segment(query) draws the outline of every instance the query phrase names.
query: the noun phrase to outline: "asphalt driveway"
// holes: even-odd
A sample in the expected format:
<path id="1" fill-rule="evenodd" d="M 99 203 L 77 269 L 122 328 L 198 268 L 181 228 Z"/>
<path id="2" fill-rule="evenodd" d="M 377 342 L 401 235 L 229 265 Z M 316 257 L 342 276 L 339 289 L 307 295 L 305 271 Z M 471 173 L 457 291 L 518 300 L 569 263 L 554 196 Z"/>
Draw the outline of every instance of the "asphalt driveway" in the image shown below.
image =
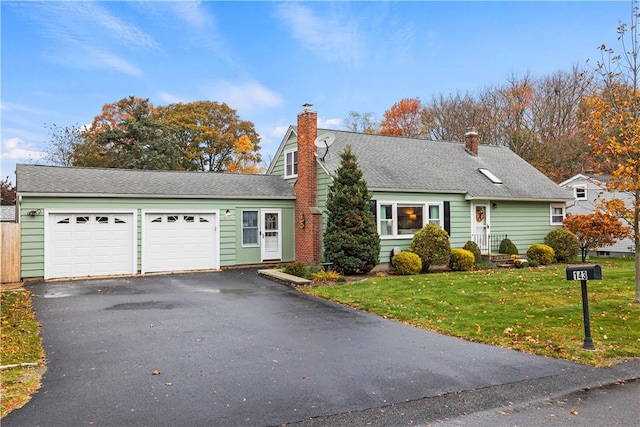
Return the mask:
<path id="1" fill-rule="evenodd" d="M 220 272 L 83 281 L 41 283 L 31 286 L 49 364 L 41 389 L 26 406 L 2 419 L 3 426 L 46 426 L 107 425 L 130 426 L 164 425 L 199 426 L 278 425 L 352 411 L 361 411 L 461 391 L 515 383 L 590 370 L 584 366 L 450 338 L 320 300 L 258 276 L 255 270 L 232 270 Z"/>

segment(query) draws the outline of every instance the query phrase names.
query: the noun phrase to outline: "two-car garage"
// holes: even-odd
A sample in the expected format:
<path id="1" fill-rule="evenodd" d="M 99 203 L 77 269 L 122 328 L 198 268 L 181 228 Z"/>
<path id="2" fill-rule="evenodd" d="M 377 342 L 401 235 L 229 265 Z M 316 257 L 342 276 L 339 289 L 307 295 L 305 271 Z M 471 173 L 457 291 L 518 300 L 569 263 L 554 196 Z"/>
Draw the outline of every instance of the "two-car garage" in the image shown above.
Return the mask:
<path id="1" fill-rule="evenodd" d="M 137 210 L 124 211 L 75 211 L 67 212 L 55 211 L 45 212 L 45 279 L 130 274 L 138 272 L 138 256 L 141 257 L 141 273 L 214 269 L 219 268 L 217 229 L 217 213 L 213 211 L 156 211 L 140 213 L 141 222 L 139 226 Z"/>
<path id="2" fill-rule="evenodd" d="M 214 270 L 265 263 L 288 262 L 295 260 L 295 193 L 289 182 L 277 175 L 191 172 L 47 166 L 39 165 L 17 165 L 16 179 L 20 233 L 20 267 L 22 280 L 78 278 Z"/>

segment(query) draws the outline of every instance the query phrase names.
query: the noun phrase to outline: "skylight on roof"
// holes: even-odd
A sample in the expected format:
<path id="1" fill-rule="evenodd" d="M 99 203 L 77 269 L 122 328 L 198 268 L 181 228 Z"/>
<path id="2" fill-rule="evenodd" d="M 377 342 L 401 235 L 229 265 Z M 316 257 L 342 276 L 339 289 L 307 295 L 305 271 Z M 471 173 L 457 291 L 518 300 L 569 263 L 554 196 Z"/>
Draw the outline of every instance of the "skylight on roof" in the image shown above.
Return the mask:
<path id="1" fill-rule="evenodd" d="M 477 169 L 494 184 L 499 185 L 503 183 L 502 181 L 491 172 L 488 169 L 482 168 Z"/>

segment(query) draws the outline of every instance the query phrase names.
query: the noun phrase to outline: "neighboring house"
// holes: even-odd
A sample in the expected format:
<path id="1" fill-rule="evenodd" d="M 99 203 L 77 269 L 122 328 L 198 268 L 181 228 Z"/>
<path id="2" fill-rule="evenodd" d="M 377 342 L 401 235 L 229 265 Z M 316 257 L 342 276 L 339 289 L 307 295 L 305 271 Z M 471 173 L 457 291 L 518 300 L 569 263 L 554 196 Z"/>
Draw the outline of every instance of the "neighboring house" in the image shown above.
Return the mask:
<path id="1" fill-rule="evenodd" d="M 16 208 L 15 204 L 10 206 L 0 206 L 0 222 L 16 222 Z"/>
<path id="2" fill-rule="evenodd" d="M 18 165 L 16 171 L 22 241 L 21 278 L 60 278 L 215 269 L 225 267 L 294 260 L 294 194 L 291 186 L 277 176 L 192 172 L 180 172 Z"/>
<path id="3" fill-rule="evenodd" d="M 415 232 L 428 223 L 434 223 L 449 232 L 452 247 L 461 247 L 469 240 L 475 240 L 484 252 L 496 251 L 501 239 L 507 236 L 523 254 L 532 243 L 541 243 L 550 229 L 562 226 L 566 203 L 574 198 L 572 194 L 556 184 L 506 147 L 480 145 L 476 132 L 469 132 L 465 143 L 441 142 L 330 130 L 317 129 L 317 115 L 307 103 L 298 118 L 297 126 L 289 128 L 267 173 L 281 176 L 293 185 L 297 195 L 295 228 L 296 244 L 296 259 L 305 262 L 322 260 L 322 231 L 326 224 L 325 208 L 329 186 L 341 160 L 340 155 L 348 145 L 356 155 L 375 204 L 374 210 L 381 241 L 380 263 L 388 263 L 393 248 L 407 249 Z"/>
<path id="4" fill-rule="evenodd" d="M 461 247 L 469 240 L 475 240 L 484 252 L 496 251 L 501 240 L 507 235 L 522 253 L 532 244 L 541 242 L 550 229 L 561 226 L 567 201 L 573 200 L 573 194 L 561 188 L 507 148 L 479 144 L 477 133 L 469 132 L 465 143 L 440 142 L 330 130 L 317 130 L 317 114 L 306 104 L 296 126 L 289 128 L 266 175 L 244 175 L 219 173 L 134 170 L 17 165 L 18 220 L 21 224 L 21 274 L 23 279 L 42 278 L 46 279 L 204 270 L 269 263 L 299 261 L 307 263 L 322 261 L 322 234 L 326 224 L 326 203 L 329 186 L 340 163 L 340 155 L 349 144 L 355 153 L 374 200 L 373 207 L 382 244 L 379 259 L 383 269 L 393 248 L 408 248 L 414 233 L 428 223 L 434 223 L 449 232 L 452 247 Z"/>
<path id="5" fill-rule="evenodd" d="M 606 200 L 610 200 L 615 198 L 623 200 L 628 206 L 632 206 L 633 202 L 633 196 L 628 193 L 616 191 L 612 192 L 606 188 L 606 182 L 610 177 L 605 175 L 601 176 L 597 176 L 592 174 L 578 174 L 559 184 L 563 188 L 571 190 L 574 196 L 574 202 L 567 205 L 567 212 L 576 215 L 580 215 L 594 213 L 598 205 Z M 632 256 L 634 252 L 633 240 L 629 238 L 618 241 L 613 245 L 597 248 L 589 252 L 590 255 L 609 256 L 619 257 L 626 256 Z"/>

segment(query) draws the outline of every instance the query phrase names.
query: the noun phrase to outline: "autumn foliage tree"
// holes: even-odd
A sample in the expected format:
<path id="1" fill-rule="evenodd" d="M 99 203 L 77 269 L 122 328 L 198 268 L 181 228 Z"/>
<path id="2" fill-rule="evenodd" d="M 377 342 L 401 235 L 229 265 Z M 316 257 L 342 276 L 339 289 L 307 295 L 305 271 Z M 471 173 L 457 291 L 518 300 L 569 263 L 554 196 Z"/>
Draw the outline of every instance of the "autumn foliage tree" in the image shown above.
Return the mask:
<path id="1" fill-rule="evenodd" d="M 630 196 L 632 202 L 626 203 L 617 197 L 602 204 L 608 213 L 622 219 L 630 225 L 631 233 L 635 248 L 635 302 L 640 304 L 640 88 L 640 30 L 638 26 L 640 19 L 640 12 L 637 1 L 632 1 L 631 25 L 621 24 L 618 28 L 618 39 L 622 45 L 619 53 L 606 45 L 601 45 L 602 59 L 596 65 L 596 74 L 599 90 L 584 101 L 589 114 L 585 122 L 594 154 L 598 161 L 597 165 L 600 170 L 609 173 L 611 177 L 605 184 L 610 192 L 622 192 Z"/>
<path id="2" fill-rule="evenodd" d="M 102 113 L 94 118 L 91 126 L 58 127 L 54 125 L 50 128 L 52 140 L 48 158 L 51 163 L 68 166 L 205 171 L 227 171 L 235 173 L 258 173 L 262 169 L 258 166 L 261 162 L 259 137 L 251 122 L 240 120 L 235 111 L 225 104 L 208 101 L 172 104 L 156 108 L 149 100 L 131 96 L 103 106 Z"/>
<path id="3" fill-rule="evenodd" d="M 589 250 L 605 246 L 613 245 L 617 240 L 626 238 L 629 234 L 628 228 L 623 225 L 620 220 L 603 212 L 597 211 L 591 214 L 577 215 L 568 214 L 562 224 L 578 238 L 583 263 Z"/>
<path id="4" fill-rule="evenodd" d="M 5 180 L 0 183 L 1 196 L 0 198 L 2 206 L 11 205 L 16 205 L 16 187 L 9 179 L 9 177 L 6 177 Z"/>
<path id="5" fill-rule="evenodd" d="M 74 152 L 74 166 L 99 166 L 111 168 L 140 169 L 154 169 L 169 170 L 173 168 L 175 162 L 174 153 L 156 109 L 148 100 L 131 96 L 120 100 L 112 104 L 104 104 L 102 114 L 95 117 L 92 125 L 82 133 L 86 143 L 78 146 Z"/>
<path id="6" fill-rule="evenodd" d="M 261 160 L 259 143 L 260 139 L 251 122 L 240 120 L 235 110 L 231 108 L 226 104 L 209 101 L 199 101 L 190 103 L 178 103 L 159 108 L 162 122 L 168 127 L 169 137 L 179 154 L 178 169 L 183 170 L 218 171 L 225 171 L 229 165 L 237 171 L 247 170 L 248 173 L 257 170 Z M 247 138 L 240 141 L 242 135 Z M 244 166 L 238 169 L 240 163 Z"/>
<path id="7" fill-rule="evenodd" d="M 419 98 L 405 98 L 393 105 L 389 110 L 384 113 L 384 117 L 380 125 L 380 135 L 399 136 L 413 138 L 419 138 L 423 136 L 424 131 L 421 118 L 423 109 L 422 104 Z"/>

